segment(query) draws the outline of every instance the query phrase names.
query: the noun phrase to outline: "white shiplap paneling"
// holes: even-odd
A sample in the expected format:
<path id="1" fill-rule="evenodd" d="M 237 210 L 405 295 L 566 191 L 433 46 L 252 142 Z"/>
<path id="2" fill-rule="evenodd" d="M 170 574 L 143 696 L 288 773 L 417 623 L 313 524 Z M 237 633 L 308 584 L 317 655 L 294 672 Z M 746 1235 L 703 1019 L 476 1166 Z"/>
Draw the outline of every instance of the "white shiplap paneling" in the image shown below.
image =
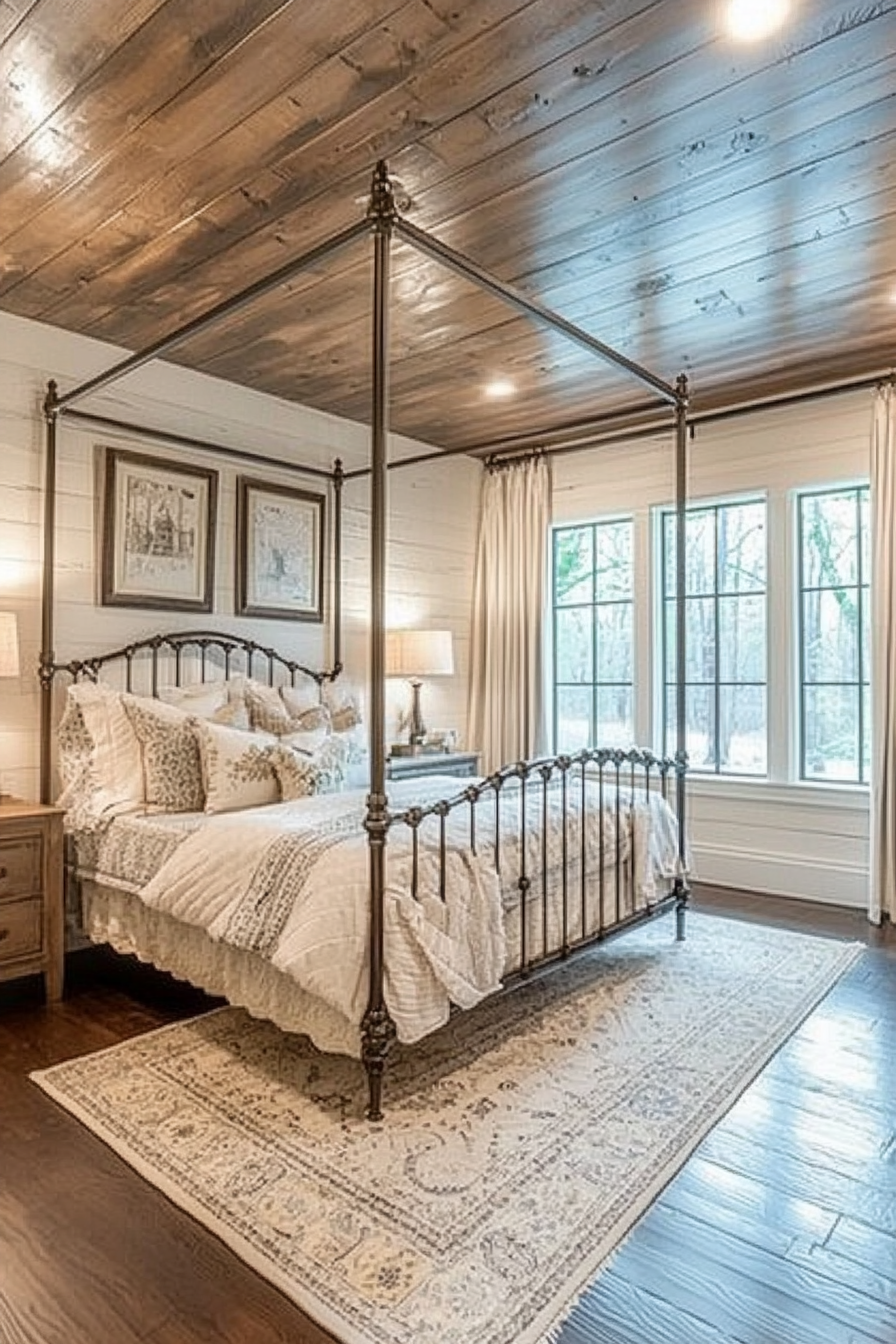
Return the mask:
<path id="1" fill-rule="evenodd" d="M 324 484 L 283 469 L 171 448 L 145 437 L 105 433 L 68 421 L 59 434 L 55 655 L 64 660 L 113 647 L 161 628 L 233 628 L 235 480 L 241 474 L 322 489 Z M 24 671 L 18 680 L 0 682 L 0 788 L 28 797 L 37 797 L 38 697 L 35 671 L 40 647 L 40 577 L 44 442 L 40 409 L 48 378 L 57 378 L 61 393 L 120 359 L 123 351 L 40 324 L 0 314 L 0 608 L 18 612 Z M 103 607 L 98 604 L 98 444 L 129 448 L 214 466 L 220 473 L 214 614 L 200 616 Z M 429 724 L 465 732 L 471 581 L 480 468 L 462 459 L 390 472 L 390 543 L 388 578 L 393 614 L 427 626 L 452 628 L 456 638 L 456 676 L 425 688 Z M 367 428 L 159 362 L 145 367 L 89 402 L 91 411 L 212 442 L 328 469 L 339 456 L 348 470 L 367 463 L 370 437 Z M 347 483 L 344 493 L 344 657 L 347 679 L 362 688 L 366 678 L 369 551 L 367 480 Z M 238 629 L 315 667 L 329 663 L 329 628 L 304 623 L 242 620 Z M 403 685 L 388 685 L 388 704 L 392 726 L 409 693 Z M 398 458 L 422 447 L 395 436 L 389 447 Z"/>

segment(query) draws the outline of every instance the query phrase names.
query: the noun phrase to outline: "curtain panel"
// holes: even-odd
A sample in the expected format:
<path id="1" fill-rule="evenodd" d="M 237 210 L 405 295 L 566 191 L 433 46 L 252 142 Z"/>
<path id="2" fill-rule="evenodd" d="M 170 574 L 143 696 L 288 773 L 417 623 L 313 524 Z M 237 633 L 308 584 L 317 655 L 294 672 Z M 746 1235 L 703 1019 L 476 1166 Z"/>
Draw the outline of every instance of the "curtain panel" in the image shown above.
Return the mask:
<path id="1" fill-rule="evenodd" d="M 885 919 L 896 920 L 896 580 L 896 396 L 893 385 L 879 388 L 875 394 L 870 450 L 871 512 L 871 654 L 872 764 L 870 810 L 870 873 L 869 918 L 878 925 Z"/>
<path id="2" fill-rule="evenodd" d="M 484 771 L 490 772 L 504 764 L 541 755 L 546 751 L 546 729 L 544 631 L 546 615 L 548 547 L 551 518 L 551 476 L 549 462 L 541 455 L 522 462 L 486 468 L 483 475 L 473 603 L 469 724 L 471 744 L 481 751 Z"/>

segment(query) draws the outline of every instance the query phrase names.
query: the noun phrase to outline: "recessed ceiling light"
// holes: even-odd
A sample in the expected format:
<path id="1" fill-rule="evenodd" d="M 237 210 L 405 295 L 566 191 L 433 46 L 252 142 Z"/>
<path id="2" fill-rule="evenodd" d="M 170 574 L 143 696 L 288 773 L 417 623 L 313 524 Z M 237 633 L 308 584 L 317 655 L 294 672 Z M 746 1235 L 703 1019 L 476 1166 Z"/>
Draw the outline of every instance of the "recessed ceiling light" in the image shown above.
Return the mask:
<path id="1" fill-rule="evenodd" d="M 485 385 L 485 395 L 490 398 L 495 399 L 510 397 L 515 391 L 515 385 L 510 379 L 504 378 L 495 378 Z"/>
<path id="2" fill-rule="evenodd" d="M 784 23 L 791 9 L 790 0 L 729 0 L 727 7 L 727 27 L 732 36 L 737 40 L 746 41 L 758 40 L 772 33 Z"/>

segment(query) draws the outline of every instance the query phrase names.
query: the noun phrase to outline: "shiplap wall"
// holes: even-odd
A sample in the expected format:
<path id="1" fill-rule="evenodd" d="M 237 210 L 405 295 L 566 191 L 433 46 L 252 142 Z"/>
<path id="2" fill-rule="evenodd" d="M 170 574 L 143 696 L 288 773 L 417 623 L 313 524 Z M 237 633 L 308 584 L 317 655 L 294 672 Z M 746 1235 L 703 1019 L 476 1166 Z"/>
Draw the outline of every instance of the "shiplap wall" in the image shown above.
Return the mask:
<path id="1" fill-rule="evenodd" d="M 289 471 L 186 450 L 175 451 L 147 436 L 136 439 L 65 422 L 59 434 L 55 655 L 64 660 L 114 647 L 162 628 L 237 629 L 314 667 L 330 665 L 329 625 L 234 618 L 234 557 L 236 477 L 240 474 L 322 490 L 325 483 Z M 57 378 L 61 393 L 122 358 L 122 351 L 39 324 L 0 314 L 0 610 L 14 610 L 18 615 L 23 670 L 18 680 L 0 680 L 0 789 L 27 797 L 37 797 L 38 709 L 37 664 L 39 652 L 44 438 L 40 409 L 48 377 Z M 213 466 L 219 473 L 215 608 L 211 616 L 101 607 L 98 596 L 99 523 L 97 449 L 104 444 Z M 454 631 L 456 675 L 424 687 L 427 722 L 431 728 L 454 728 L 464 740 L 472 572 L 480 471 L 472 462 L 455 459 L 389 472 L 388 620 Z M 369 461 L 369 433 L 364 427 L 162 363 L 147 365 L 89 403 L 91 411 L 329 470 L 338 456 L 348 471 Z M 343 654 L 347 680 L 363 689 L 366 681 L 369 596 L 368 482 L 366 478 L 345 485 L 343 504 Z M 388 725 L 396 733 L 398 711 L 408 703 L 409 691 L 404 685 L 388 683 Z M 389 452 L 398 458 L 422 446 L 395 436 Z"/>
<path id="2" fill-rule="evenodd" d="M 866 904 L 868 860 L 868 798 L 866 789 L 795 783 L 796 733 L 793 554 L 794 492 L 800 488 L 867 480 L 871 393 L 857 392 L 699 427 L 690 446 L 689 496 L 710 499 L 757 492 L 769 498 L 769 780 L 689 777 L 690 829 L 699 877 L 714 883 L 859 906 Z M 653 507 L 673 502 L 673 437 L 671 433 L 647 441 L 558 458 L 554 464 L 554 520 L 560 524 L 616 514 L 635 517 L 638 600 L 636 604 L 637 729 L 639 740 L 655 744 L 654 724 L 658 721 L 653 664 L 655 607 L 651 544 Z"/>

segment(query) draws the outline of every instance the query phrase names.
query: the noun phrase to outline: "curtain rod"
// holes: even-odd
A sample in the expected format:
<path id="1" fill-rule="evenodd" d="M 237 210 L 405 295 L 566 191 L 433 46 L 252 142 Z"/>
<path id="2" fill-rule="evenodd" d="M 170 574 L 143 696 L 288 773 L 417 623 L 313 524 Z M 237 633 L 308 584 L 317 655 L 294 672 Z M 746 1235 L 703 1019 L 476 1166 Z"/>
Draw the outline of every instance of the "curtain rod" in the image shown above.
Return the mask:
<path id="1" fill-rule="evenodd" d="M 537 443 L 546 454 L 561 455 L 584 451 L 595 445 L 627 442 L 646 436 L 669 431 L 668 420 L 645 421 L 633 424 L 621 424 L 617 432 L 609 425 L 602 429 L 600 420 L 592 421 L 593 429 L 585 425 L 558 435 L 529 436 L 509 442 L 502 448 L 500 444 L 491 446 L 488 456 L 507 460 L 531 451 Z M 856 391 L 872 389 L 894 379 L 894 369 L 830 385 L 806 389 L 799 392 L 764 398 L 704 412 L 695 412 L 688 415 L 688 424 L 692 434 L 697 427 L 771 409 L 780 408 Z M 482 444 L 468 447 L 467 451 L 473 455 L 482 455 L 489 446 Z"/>

